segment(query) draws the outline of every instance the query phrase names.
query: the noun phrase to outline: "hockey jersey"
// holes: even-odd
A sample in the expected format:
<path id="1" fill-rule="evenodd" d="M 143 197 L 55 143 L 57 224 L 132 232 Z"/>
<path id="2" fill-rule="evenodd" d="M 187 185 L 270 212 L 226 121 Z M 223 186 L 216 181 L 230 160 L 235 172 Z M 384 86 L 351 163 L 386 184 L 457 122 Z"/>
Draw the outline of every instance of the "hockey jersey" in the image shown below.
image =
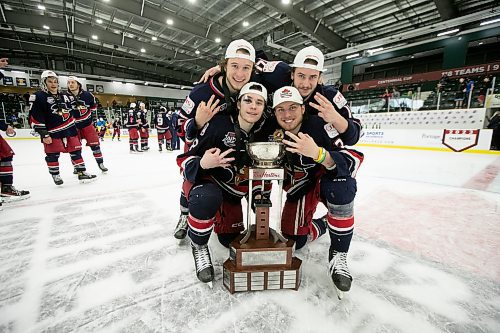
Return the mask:
<path id="1" fill-rule="evenodd" d="M 154 122 L 158 133 L 164 133 L 169 130 L 169 125 L 171 120 L 169 118 L 167 113 L 165 112 L 160 112 L 156 114 Z"/>
<path id="2" fill-rule="evenodd" d="M 128 112 L 127 116 L 127 120 L 126 127 L 129 129 L 134 128 L 138 129 L 139 127 L 140 115 L 137 110 L 131 109 Z"/>
<path id="3" fill-rule="evenodd" d="M 75 96 L 70 92 L 68 90 L 67 95 L 74 96 L 74 100 L 72 104 L 72 112 L 77 128 L 81 129 L 90 125 L 92 125 L 92 113 L 97 110 L 97 104 L 95 98 L 93 94 L 87 91 L 81 90 L 79 94 Z"/>
<path id="4" fill-rule="evenodd" d="M 205 101 L 206 102 L 210 99 L 212 95 L 215 95 L 215 100 L 219 100 L 218 106 L 221 108 L 219 113 L 224 113 L 229 107 L 226 100 L 223 87 L 219 82 L 219 78 L 223 77 L 221 73 L 209 78 L 208 82 L 197 85 L 193 89 L 182 105 L 179 115 L 179 136 L 184 138 L 185 142 L 189 144 L 192 143 L 195 138 L 198 131 L 196 128 L 195 119 L 197 108 L 201 102 Z M 236 100 L 236 96 L 231 96 L 230 98 L 232 103 L 235 104 Z"/>
<path id="5" fill-rule="evenodd" d="M 334 134 L 325 122 L 318 116 L 311 115 L 304 118 L 299 131 L 310 136 L 320 148 L 322 147 L 329 152 L 336 165 L 328 171 L 322 164 L 317 163 L 311 158 L 299 154 L 287 152 L 284 161 L 284 165 L 287 175 L 285 182 L 285 187 L 288 197 L 292 200 L 296 200 L 303 196 L 312 188 L 316 185 L 316 178 L 319 174 L 326 173 L 328 177 L 337 178 L 355 177 L 358 169 L 364 157 L 362 153 L 353 149 L 349 149 L 341 145 L 334 145 L 332 138 Z M 275 141 L 275 138 L 285 138 L 293 142 L 294 140 L 286 137 L 283 130 L 278 125 L 273 136 L 269 136 L 269 141 Z"/>
<path id="6" fill-rule="evenodd" d="M 75 101 L 75 97 L 62 93 L 53 94 L 43 91 L 39 91 L 29 97 L 30 102 L 29 121 L 32 128 L 41 135 L 42 139 L 47 133 L 54 138 L 63 138 L 77 135 L 77 130 L 75 124 L 75 120 L 71 113 L 72 105 Z"/>
<path id="7" fill-rule="evenodd" d="M 137 119 L 138 117 L 140 127 L 143 128 L 147 129 L 149 128 L 149 124 L 146 115 L 147 115 L 147 111 L 138 110 L 136 113 L 137 113 Z"/>
<path id="8" fill-rule="evenodd" d="M 177 161 L 185 180 L 194 183 L 202 179 L 210 178 L 218 184 L 224 192 L 233 197 L 239 199 L 246 195 L 248 190 L 248 181 L 246 173 L 246 169 L 250 164 L 251 160 L 246 151 L 246 143 L 253 141 L 254 133 L 261 130 L 261 125 L 255 124 L 249 134 L 241 130 L 230 115 L 224 114 L 217 114 L 202 128 L 187 152 L 178 156 Z M 224 168 L 220 167 L 209 169 L 205 169 L 201 168 L 200 163 L 201 159 L 206 151 L 211 148 L 218 148 L 223 152 L 232 148 L 236 150 L 226 156 L 229 157 L 234 157 L 235 161 L 231 163 L 231 167 Z"/>

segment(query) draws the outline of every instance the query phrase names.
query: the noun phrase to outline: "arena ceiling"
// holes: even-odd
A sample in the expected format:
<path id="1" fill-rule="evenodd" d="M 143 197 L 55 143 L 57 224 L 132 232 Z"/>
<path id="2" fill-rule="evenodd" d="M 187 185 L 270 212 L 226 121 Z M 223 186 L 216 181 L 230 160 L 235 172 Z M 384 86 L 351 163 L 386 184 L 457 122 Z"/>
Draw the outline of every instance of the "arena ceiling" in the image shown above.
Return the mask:
<path id="1" fill-rule="evenodd" d="M 1 0 L 0 53 L 11 58 L 11 64 L 32 68 L 52 68 L 63 61 L 77 64 L 75 71 L 80 73 L 132 78 L 139 80 L 185 84 L 194 82 L 204 70 L 217 62 L 223 55 L 224 48 L 231 40 L 243 38 L 253 42 L 257 49 L 265 50 L 268 57 L 290 61 L 296 51 L 307 45 L 316 45 L 331 58 L 344 59 L 351 49 L 394 44 L 400 45 L 432 37 L 447 28 L 468 29 L 478 27 L 482 20 L 500 17 L 500 0 L 316 0 L 310 1 L 296 0 L 284 5 L 282 0 L 48 0 L 41 1 L 20 0 Z"/>

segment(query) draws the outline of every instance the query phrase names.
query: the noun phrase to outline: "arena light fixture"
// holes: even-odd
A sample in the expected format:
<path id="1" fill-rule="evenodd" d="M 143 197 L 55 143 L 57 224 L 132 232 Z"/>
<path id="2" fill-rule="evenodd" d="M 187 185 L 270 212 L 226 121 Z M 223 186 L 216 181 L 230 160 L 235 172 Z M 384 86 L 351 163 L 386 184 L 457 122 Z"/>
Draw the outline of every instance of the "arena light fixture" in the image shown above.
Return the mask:
<path id="1" fill-rule="evenodd" d="M 97 35 L 93 35 L 90 37 L 94 40 L 98 40 L 98 36 Z"/>
<path id="2" fill-rule="evenodd" d="M 96 19 L 96 23 L 101 24 L 103 23 L 103 20 L 101 19 Z"/>
<path id="3" fill-rule="evenodd" d="M 49 26 L 45 25 L 43 25 L 44 30 L 45 29 L 48 30 L 51 28 Z"/>
<path id="4" fill-rule="evenodd" d="M 45 10 L 47 8 L 43 5 L 38 5 L 37 8 L 41 10 Z"/>
<path id="5" fill-rule="evenodd" d="M 146 81 L 144 84 L 145 86 L 149 85 L 149 82 Z"/>
<path id="6" fill-rule="evenodd" d="M 157 41 L 158 38 L 156 36 L 152 36 L 152 40 L 155 41 Z"/>
<path id="7" fill-rule="evenodd" d="M 457 28 L 455 29 L 454 29 L 442 32 L 437 34 L 438 37 L 451 34 L 455 33 L 460 31 L 461 30 Z"/>
<path id="8" fill-rule="evenodd" d="M 348 55 L 346 56 L 346 60 L 349 59 L 355 58 L 360 56 L 360 55 L 359 53 L 355 53 L 355 54 Z"/>
<path id="9" fill-rule="evenodd" d="M 221 38 L 217 37 L 216 39 L 215 37 L 215 42 L 218 43 L 222 42 L 221 41 Z"/>
<path id="10" fill-rule="evenodd" d="M 199 52 L 201 51 L 197 50 L 196 49 L 195 54 L 199 55 L 201 53 Z"/>
<path id="11" fill-rule="evenodd" d="M 288 5 L 292 2 L 289 0 L 281 0 L 282 4 L 287 5 Z"/>
<path id="12" fill-rule="evenodd" d="M 374 53 L 379 52 L 385 49 L 382 47 L 377 48 L 368 50 L 367 49 L 367 54 L 368 52 L 371 56 Z"/>
<path id="13" fill-rule="evenodd" d="M 485 21 L 480 23 L 480 27 L 481 26 L 492 24 L 498 22 L 500 22 L 500 18 L 496 18 L 496 19 Z"/>
<path id="14" fill-rule="evenodd" d="M 141 53 L 145 53 L 146 51 L 146 49 L 145 48 L 141 48 L 140 51 Z"/>
<path id="15" fill-rule="evenodd" d="M 167 25 L 173 25 L 173 20 L 169 18 L 169 19 L 166 20 Z"/>
<path id="16" fill-rule="evenodd" d="M 245 27 L 248 27 L 249 26 L 249 22 L 247 21 L 243 21 L 242 25 Z"/>

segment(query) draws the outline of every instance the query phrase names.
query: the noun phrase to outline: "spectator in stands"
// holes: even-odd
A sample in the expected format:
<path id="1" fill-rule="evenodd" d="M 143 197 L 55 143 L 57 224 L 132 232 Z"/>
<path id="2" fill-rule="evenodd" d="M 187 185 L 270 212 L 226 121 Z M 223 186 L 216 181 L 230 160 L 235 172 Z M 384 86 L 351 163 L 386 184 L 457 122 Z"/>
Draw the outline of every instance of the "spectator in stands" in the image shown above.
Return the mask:
<path id="1" fill-rule="evenodd" d="M 491 146 L 492 151 L 493 150 L 500 150 L 500 111 L 496 111 L 493 115 L 489 120 L 488 129 L 492 129 L 493 131 Z"/>
<path id="2" fill-rule="evenodd" d="M 490 77 L 485 77 L 483 80 L 483 85 L 481 86 L 478 98 L 479 104 L 482 108 L 484 105 L 486 96 L 488 92 L 488 89 L 494 88 L 492 87 L 492 83 Z"/>
<path id="3" fill-rule="evenodd" d="M 449 82 L 449 77 L 445 74 L 443 74 L 437 85 L 436 91 L 439 93 L 440 92 L 444 91 L 444 89 Z"/>
<path id="4" fill-rule="evenodd" d="M 343 89 L 343 84 L 341 80 L 339 78 L 334 85 L 334 86 L 338 91 L 342 93 Z"/>
<path id="5" fill-rule="evenodd" d="M 474 88 L 474 82 L 472 79 L 468 78 L 467 78 L 465 82 L 466 82 L 465 100 L 466 105 L 467 103 L 467 109 L 470 105 L 468 104 L 469 98 L 469 97 L 472 93 Z"/>
<path id="6" fill-rule="evenodd" d="M 464 78 L 460 78 L 458 84 L 455 95 L 455 100 L 454 98 L 455 104 L 455 108 L 458 109 L 458 108 L 462 108 L 463 102 L 465 97 L 466 87 L 465 79 Z"/>
<path id="7" fill-rule="evenodd" d="M 388 109 L 390 99 L 392 96 L 392 95 L 389 90 L 389 88 L 386 88 L 384 94 L 382 95 L 381 96 L 384 101 L 384 105 L 382 107 L 381 111 L 384 111 Z"/>
<path id="8" fill-rule="evenodd" d="M 401 96 L 399 91 L 396 86 L 395 88 L 394 86 L 392 94 L 392 98 L 394 99 L 396 104 L 398 108 L 398 111 L 402 111 L 401 110 L 400 98 Z"/>
<path id="9" fill-rule="evenodd" d="M 355 89 L 354 85 L 353 84 L 349 84 L 348 89 L 348 91 L 354 91 Z"/>
<path id="10" fill-rule="evenodd" d="M 178 119 L 179 113 L 178 115 L 179 110 L 175 111 L 172 107 L 171 112 L 172 112 L 171 119 L 171 124 L 170 128 L 172 136 L 171 143 L 173 151 L 174 150 L 179 150 L 180 148 L 180 139 L 178 135 Z"/>

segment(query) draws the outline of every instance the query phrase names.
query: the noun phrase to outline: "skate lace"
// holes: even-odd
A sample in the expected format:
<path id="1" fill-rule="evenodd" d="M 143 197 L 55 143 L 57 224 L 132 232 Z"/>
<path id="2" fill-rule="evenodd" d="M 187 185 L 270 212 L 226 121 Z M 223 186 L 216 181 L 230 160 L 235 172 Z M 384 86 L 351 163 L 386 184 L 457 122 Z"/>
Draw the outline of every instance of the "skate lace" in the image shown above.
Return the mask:
<path id="1" fill-rule="evenodd" d="M 187 228 L 188 220 L 188 216 L 184 214 L 181 214 L 181 218 L 180 216 L 176 229 L 176 231 Z"/>
<path id="2" fill-rule="evenodd" d="M 205 245 L 203 246 L 193 246 L 195 261 L 196 268 L 197 272 L 199 272 L 206 268 L 208 268 L 212 266 L 212 265 L 208 248 L 209 247 Z"/>
<path id="3" fill-rule="evenodd" d="M 329 264 L 329 270 L 331 275 L 333 274 L 337 274 L 345 276 L 351 278 L 351 275 L 348 268 L 347 263 L 347 252 L 334 252 L 333 258 L 332 259 Z"/>

